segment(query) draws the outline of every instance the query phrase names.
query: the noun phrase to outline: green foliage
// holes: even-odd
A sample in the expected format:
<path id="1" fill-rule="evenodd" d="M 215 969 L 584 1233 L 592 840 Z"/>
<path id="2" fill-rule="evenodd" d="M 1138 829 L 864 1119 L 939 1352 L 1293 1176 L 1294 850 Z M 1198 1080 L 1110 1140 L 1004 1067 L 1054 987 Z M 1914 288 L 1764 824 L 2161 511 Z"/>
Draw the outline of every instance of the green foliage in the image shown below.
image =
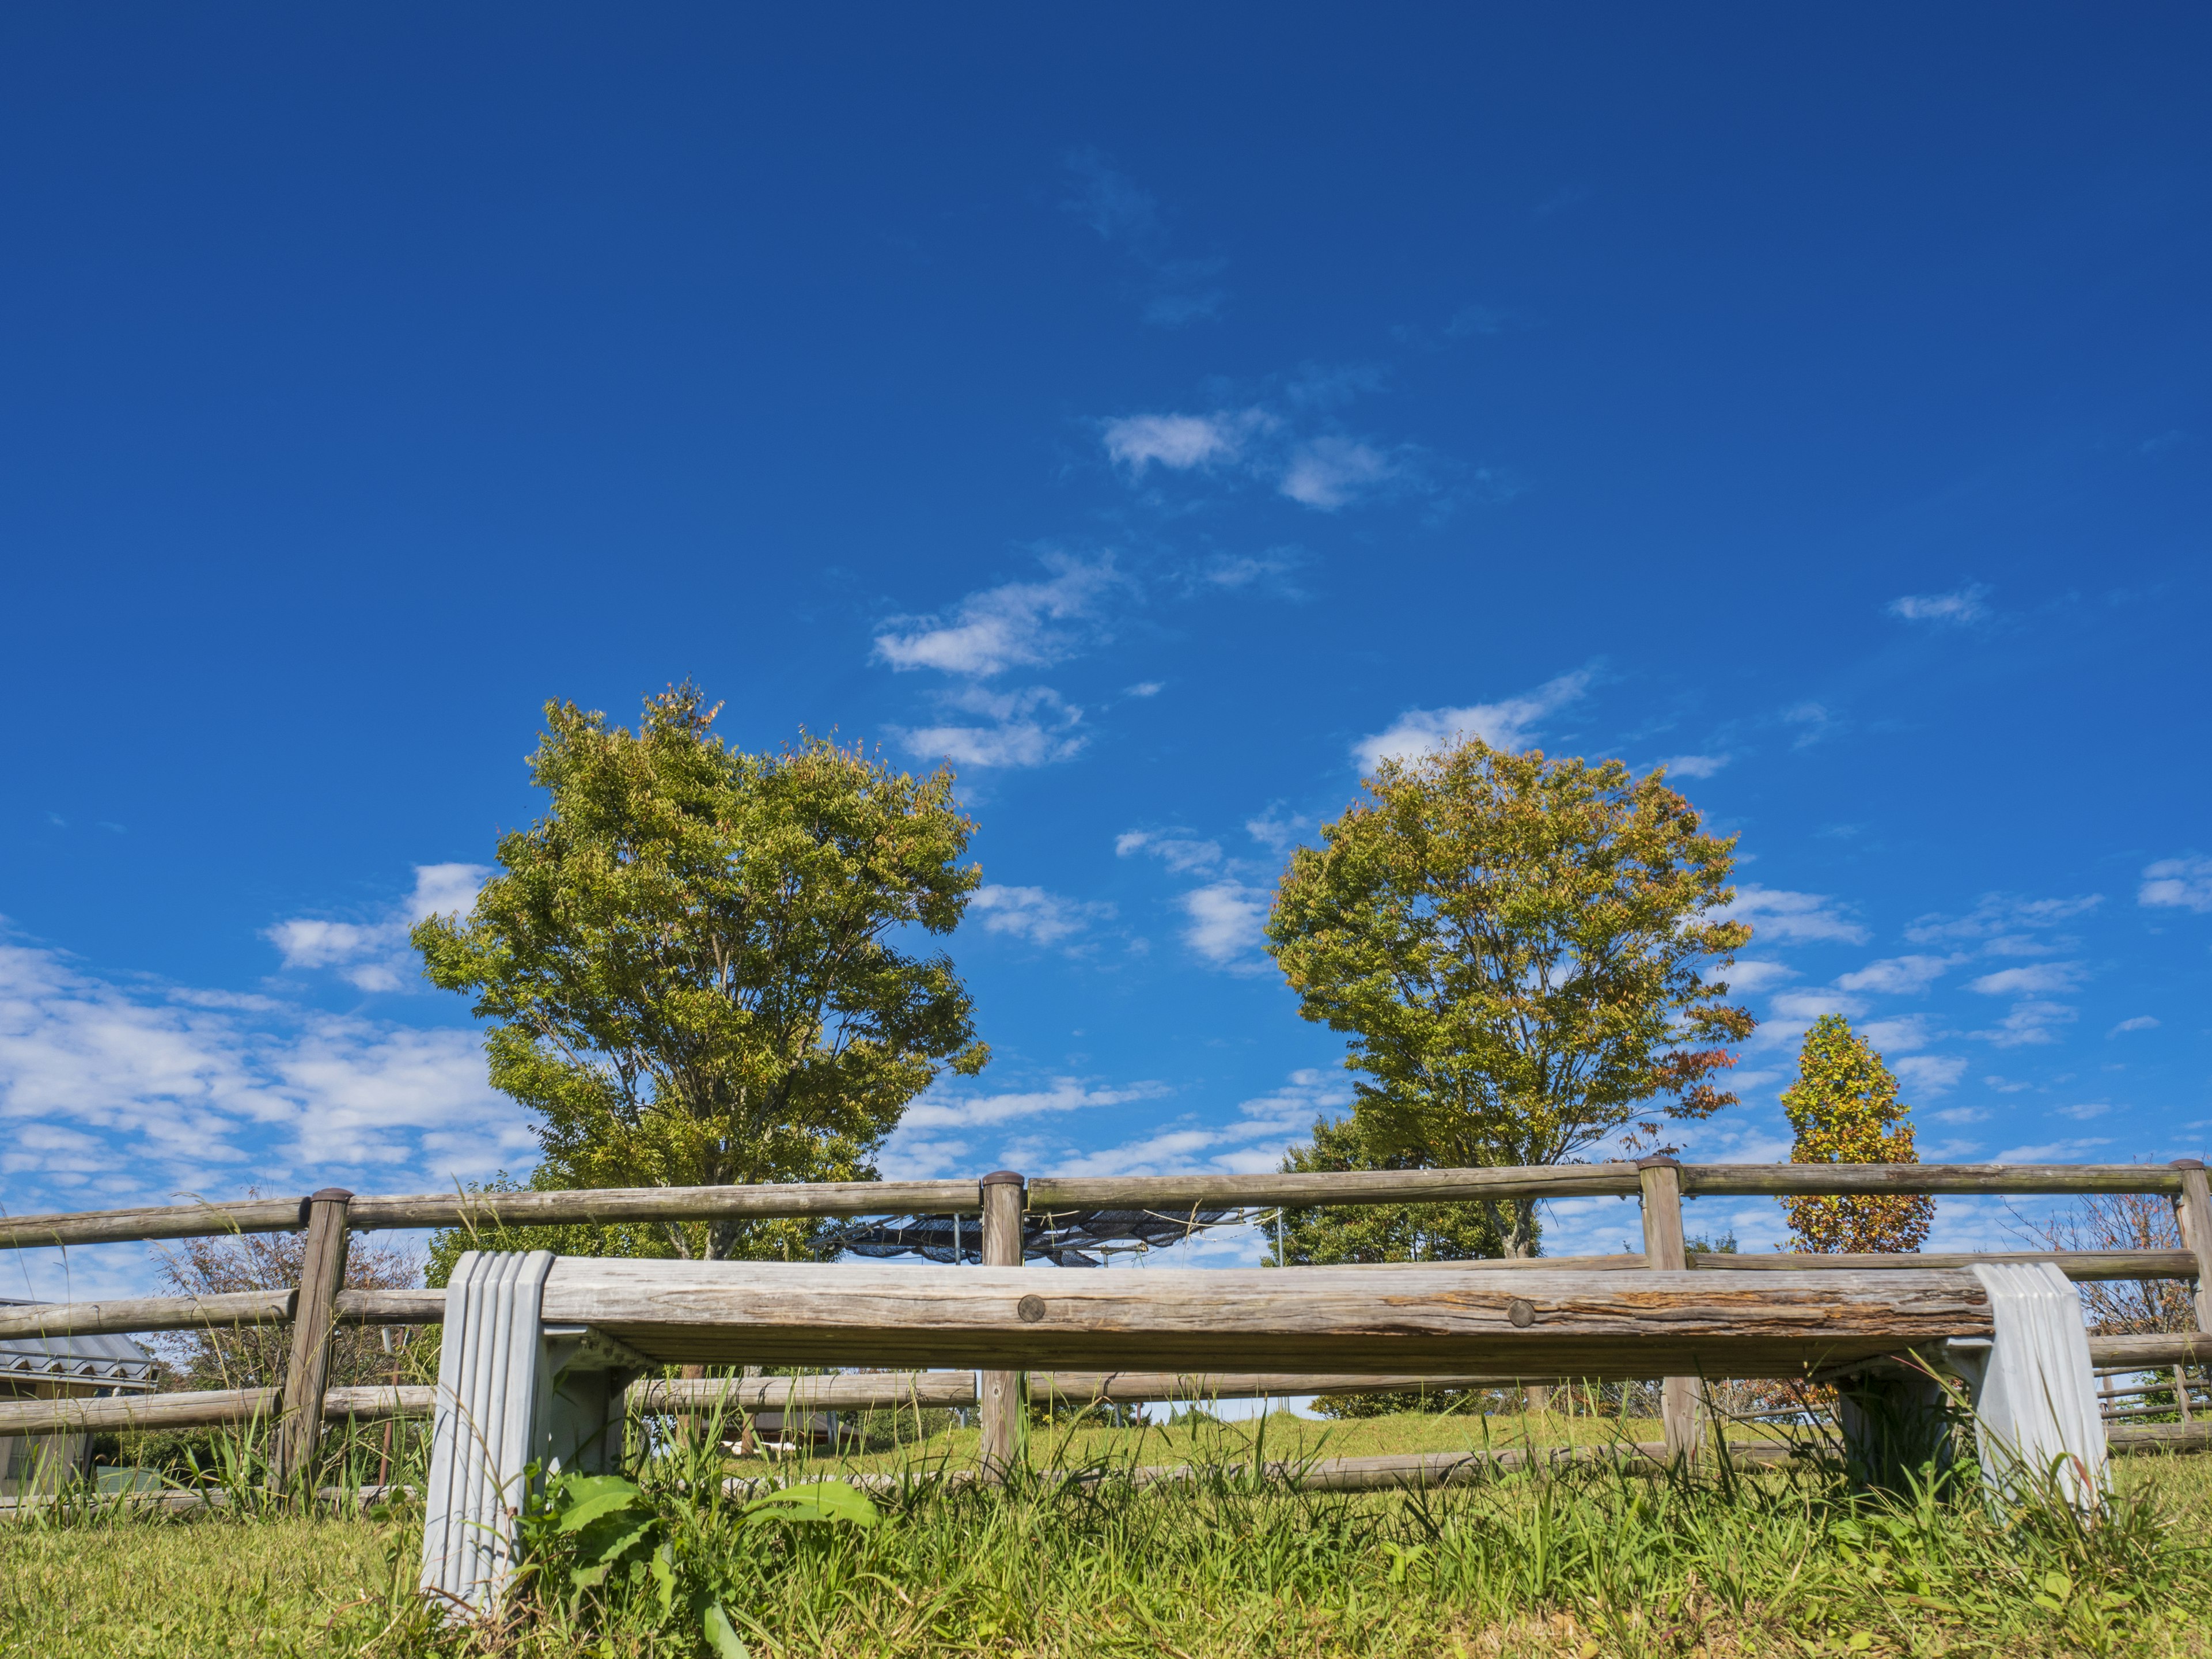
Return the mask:
<path id="1" fill-rule="evenodd" d="M 1796 1135 L 1790 1161 L 1798 1164 L 1917 1164 L 1909 1106 L 1899 1101 L 1897 1081 L 1882 1060 L 1840 1014 L 1821 1015 L 1808 1032 L 1800 1052 L 1798 1079 L 1780 1097 Z M 1899 1253 L 1918 1250 L 1929 1235 L 1935 1200 L 1928 1195 L 1808 1196 L 1782 1200 L 1796 1249 L 1814 1254 Z"/>
<path id="2" fill-rule="evenodd" d="M 970 1000 L 947 957 L 908 955 L 903 939 L 954 930 L 981 874 L 958 863 L 975 826 L 957 807 L 949 770 L 920 780 L 821 738 L 759 757 L 727 749 L 709 728 L 716 713 L 689 684 L 648 701 L 636 734 L 569 704 L 550 703 L 531 775 L 552 799 L 547 817 L 498 842 L 501 874 L 484 887 L 468 918 L 432 916 L 412 932 L 430 978 L 443 988 L 472 994 L 487 1036 L 492 1082 L 538 1115 L 544 1182 L 560 1188 L 872 1179 L 871 1157 L 912 1099 L 946 1066 L 972 1073 L 988 1059 L 975 1035 Z M 791 1242 L 775 1229 L 722 1221 L 666 1226 L 669 1249 L 712 1259 L 781 1255 Z"/>
<path id="3" fill-rule="evenodd" d="M 1471 738 L 1441 754 L 1411 762 L 1385 761 L 1367 784 L 1368 798 L 1323 828 L 1323 848 L 1298 849 L 1280 882 L 1267 930 L 1270 949 L 1301 1000 L 1302 1016 L 1352 1036 L 1346 1066 L 1357 1072 L 1355 1121 L 1371 1147 L 1425 1166 L 1540 1165 L 1567 1161 L 1634 1123 L 1647 1139 L 1660 1133 L 1652 1103 L 1674 1119 L 1701 1119 L 1735 1100 L 1711 1084 L 1754 1024 L 1702 970 L 1728 964 L 1752 930 L 1712 915 L 1729 902 L 1734 841 L 1701 834 L 1697 812 L 1656 773 L 1636 781 L 1623 764 L 1507 753 Z M 1508 1255 L 1534 1251 L 1534 1202 L 1502 1205 L 1500 1229 Z"/>
<path id="4" fill-rule="evenodd" d="M 1337 1493 L 1240 1474 L 1264 1455 L 1250 1437 L 1220 1444 L 1198 1481 L 1150 1486 L 1123 1476 L 1160 1450 L 1141 1446 L 1072 1480 L 1020 1477 L 1002 1490 L 950 1486 L 920 1464 L 875 1505 L 879 1524 L 749 1519 L 753 1506 L 693 1466 L 656 1457 L 621 1484 L 636 1491 L 567 1532 L 526 1516 L 526 1574 L 501 1621 L 450 1628 L 416 1595 L 421 1513 L 172 1516 L 109 1509 L 0 1526 L 0 1653 L 73 1656 L 369 1654 L 385 1659 L 837 1654 L 842 1659 L 1013 1653 L 1084 1659 L 1174 1652 L 1195 1659 L 1279 1659 L 1319 1653 L 1431 1659 L 1604 1655 L 1941 1654 L 1960 1659 L 2212 1653 L 2212 1559 L 2197 1543 L 2212 1524 L 2212 1459 L 2127 1460 L 2121 1498 L 2098 1525 L 2042 1501 L 1990 1510 L 1969 1481 L 1950 1495 L 1923 1481 L 1893 1499 L 1855 1498 L 1820 1471 L 1772 1471 L 1720 1482 L 1581 1466 L 1510 1474 L 1429 1492 Z M 570 1578 L 594 1526 L 650 1518 L 646 1532 L 586 1589 Z"/>

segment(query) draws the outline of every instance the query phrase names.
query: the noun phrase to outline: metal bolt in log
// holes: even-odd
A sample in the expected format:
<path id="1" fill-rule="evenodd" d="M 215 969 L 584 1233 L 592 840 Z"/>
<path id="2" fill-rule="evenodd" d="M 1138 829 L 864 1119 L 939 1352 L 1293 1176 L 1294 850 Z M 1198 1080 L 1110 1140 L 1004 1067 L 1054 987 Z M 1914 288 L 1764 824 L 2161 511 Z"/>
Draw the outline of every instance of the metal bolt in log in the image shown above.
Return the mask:
<path id="1" fill-rule="evenodd" d="M 978 1375 L 979 1415 L 981 1431 L 980 1463 L 986 1480 L 1003 1480 L 1021 1459 L 1026 1426 L 1026 1377 L 1020 1371 L 984 1370 Z M 982 1264 L 986 1268 L 1021 1267 L 1023 1263 L 1022 1225 L 1025 1202 L 1025 1182 L 1020 1173 L 1001 1170 L 983 1176 L 980 1183 L 982 1210 Z M 1027 1323 L 1040 1321 L 1045 1310 L 1042 1298 L 1024 1295 L 1017 1304 L 1017 1316 Z"/>
<path id="2" fill-rule="evenodd" d="M 348 1214 L 351 1192 L 333 1188 L 320 1190 L 301 1203 L 307 1234 L 294 1318 L 294 1336 L 283 1390 L 283 1411 L 275 1441 L 276 1474 L 280 1485 L 311 1470 L 320 1434 L 337 1298 L 343 1285 L 349 1237 Z"/>
<path id="3" fill-rule="evenodd" d="M 1647 1267 L 1653 1270 L 1676 1271 L 1686 1269 L 1687 1262 L 1680 1205 L 1680 1166 L 1674 1158 L 1661 1156 L 1638 1160 L 1638 1170 L 1642 1197 L 1642 1218 Z M 1669 1376 L 1662 1384 L 1662 1413 L 1664 1438 L 1670 1457 L 1694 1456 L 1698 1449 L 1699 1388 L 1696 1377 Z"/>

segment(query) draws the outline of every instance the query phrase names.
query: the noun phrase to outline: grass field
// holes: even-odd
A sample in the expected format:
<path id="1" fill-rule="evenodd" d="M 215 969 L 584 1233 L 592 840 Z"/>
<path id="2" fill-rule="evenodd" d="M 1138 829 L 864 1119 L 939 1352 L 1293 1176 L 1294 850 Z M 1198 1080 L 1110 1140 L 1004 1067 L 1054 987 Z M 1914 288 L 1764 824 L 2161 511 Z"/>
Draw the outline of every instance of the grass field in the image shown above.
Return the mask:
<path id="1" fill-rule="evenodd" d="M 538 1522 L 534 1569 L 505 1628 L 441 1632 L 411 1596 L 420 1519 L 402 1510 L 362 1517 L 105 1515 L 0 1526 L 0 1655 L 270 1655 L 764 1656 L 1179 1656 L 1181 1659 L 1696 1655 L 2212 1655 L 2212 1460 L 2134 1460 L 2119 1465 L 2121 1498 L 2106 1522 L 2088 1528 L 2050 1507 L 1996 1518 L 1972 1492 L 1899 1503 L 1855 1502 L 1816 1474 L 1663 1480 L 1591 1468 L 1501 1477 L 1427 1494 L 1296 1492 L 1278 1483 L 1224 1478 L 1146 1492 L 1116 1482 L 1018 1481 L 1005 1491 L 915 1489 L 870 1525 L 763 1519 L 675 1458 L 659 1460 L 630 1506 L 567 1532 Z M 1332 1456 L 1461 1448 L 1481 1431 L 1462 1419 L 1407 1417 L 1293 1426 L 1293 1420 L 1155 1431 L 1034 1431 L 1037 1466 L 1250 1460 L 1255 1453 Z M 1496 1440 L 1564 1437 L 1565 1425 L 1508 1418 Z"/>

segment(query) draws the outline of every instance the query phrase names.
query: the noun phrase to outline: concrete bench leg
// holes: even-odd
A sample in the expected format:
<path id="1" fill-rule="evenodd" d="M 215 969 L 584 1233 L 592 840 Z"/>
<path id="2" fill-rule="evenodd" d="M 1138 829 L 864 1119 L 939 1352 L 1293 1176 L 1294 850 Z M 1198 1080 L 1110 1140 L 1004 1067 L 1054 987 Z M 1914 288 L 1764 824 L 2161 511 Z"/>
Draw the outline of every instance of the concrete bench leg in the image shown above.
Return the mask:
<path id="1" fill-rule="evenodd" d="M 571 1470 L 597 1474 L 619 1466 L 623 1450 L 622 1387 L 629 1373 L 646 1362 L 584 1327 L 545 1327 L 541 1320 L 542 1291 L 556 1258 L 543 1251 L 526 1254 L 468 1252 L 459 1258 L 448 1285 L 426 1505 L 421 1587 L 459 1618 L 495 1607 L 512 1573 L 516 1517 L 525 1504 L 532 1465 L 544 1477 Z"/>

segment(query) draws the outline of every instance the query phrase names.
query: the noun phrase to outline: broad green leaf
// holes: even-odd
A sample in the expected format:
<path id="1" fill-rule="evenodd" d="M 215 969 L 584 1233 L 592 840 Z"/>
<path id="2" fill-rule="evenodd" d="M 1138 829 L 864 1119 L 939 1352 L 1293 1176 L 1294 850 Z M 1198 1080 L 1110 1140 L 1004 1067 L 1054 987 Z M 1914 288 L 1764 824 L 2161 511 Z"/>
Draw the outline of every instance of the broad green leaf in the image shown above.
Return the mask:
<path id="1" fill-rule="evenodd" d="M 756 1499 L 746 1504 L 742 1513 L 747 1524 L 765 1521 L 802 1522 L 842 1522 L 868 1527 L 878 1523 L 881 1514 L 867 1495 L 847 1483 L 831 1480 L 791 1487 Z"/>
<path id="2" fill-rule="evenodd" d="M 738 1635 L 723 1609 L 718 1603 L 707 1607 L 702 1621 L 704 1638 L 716 1659 L 751 1659 L 750 1650 Z"/>
<path id="3" fill-rule="evenodd" d="M 2070 1595 L 2074 1587 L 2071 1580 L 2062 1573 L 2052 1571 L 2045 1574 L 2041 1581 L 2041 1588 L 2050 1595 L 2062 1601 Z"/>
<path id="4" fill-rule="evenodd" d="M 617 1477 L 603 1476 L 581 1479 L 568 1488 L 571 1503 L 562 1513 L 559 1531 L 573 1532 L 606 1515 L 636 1504 L 641 1495 L 636 1485 Z"/>

